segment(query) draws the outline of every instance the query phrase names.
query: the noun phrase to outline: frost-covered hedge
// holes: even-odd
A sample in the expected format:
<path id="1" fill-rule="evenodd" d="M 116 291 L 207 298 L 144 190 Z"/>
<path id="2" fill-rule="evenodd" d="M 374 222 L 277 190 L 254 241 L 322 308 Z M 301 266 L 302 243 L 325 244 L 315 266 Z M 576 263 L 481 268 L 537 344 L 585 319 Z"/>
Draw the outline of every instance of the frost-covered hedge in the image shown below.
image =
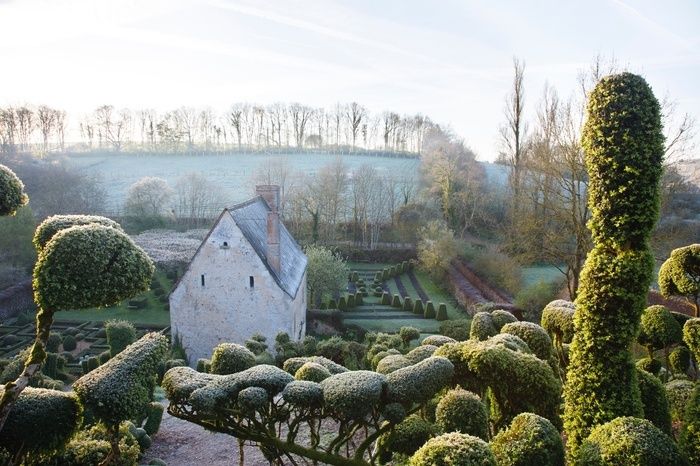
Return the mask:
<path id="1" fill-rule="evenodd" d="M 471 325 L 470 334 L 471 339 L 483 341 L 499 333 L 499 329 L 496 328 L 490 313 L 484 312 L 478 312 L 473 317 Z"/>
<path id="2" fill-rule="evenodd" d="M 427 442 L 410 458 L 409 465 L 414 466 L 496 466 L 496 460 L 487 443 L 477 437 L 454 432 L 441 435 L 431 439 Z"/>
<path id="3" fill-rule="evenodd" d="M 420 344 L 424 346 L 428 345 L 438 347 L 450 343 L 456 343 L 455 339 L 441 335 L 430 335 L 424 339 Z"/>
<path id="4" fill-rule="evenodd" d="M 573 321 L 575 309 L 574 303 L 564 300 L 555 300 L 546 305 L 542 312 L 541 325 L 549 334 L 553 341 L 557 344 L 570 343 L 573 338 L 574 332 L 574 323 Z"/>
<path id="5" fill-rule="evenodd" d="M 369 413 L 380 400 L 386 388 L 387 379 L 384 375 L 369 371 L 351 371 L 334 375 L 321 382 L 326 409 L 335 417 L 339 419 L 358 419 Z"/>
<path id="6" fill-rule="evenodd" d="M 565 456 L 563 442 L 560 434 L 550 421 L 533 413 L 522 413 L 514 418 L 510 426 L 496 435 L 492 440 L 490 444 L 499 466 L 565 466 Z"/>
<path id="7" fill-rule="evenodd" d="M 545 329 L 539 325 L 531 322 L 524 321 L 520 322 L 508 323 L 501 328 L 501 333 L 511 334 L 517 336 L 523 340 L 531 351 L 540 359 L 548 362 L 554 371 L 557 372 L 559 368 L 558 361 L 554 353 L 554 349 L 552 341 Z"/>
<path id="8" fill-rule="evenodd" d="M 310 381 L 319 383 L 332 375 L 328 369 L 322 365 L 318 363 L 314 362 L 306 362 L 298 369 L 294 375 L 294 379 L 305 381 Z"/>
<path id="9" fill-rule="evenodd" d="M 283 365 L 284 370 L 294 376 L 298 370 L 305 364 L 308 362 L 316 363 L 326 368 L 332 375 L 347 372 L 348 369 L 324 357 L 318 356 L 312 356 L 308 357 L 294 357 L 286 360 Z"/>
<path id="10" fill-rule="evenodd" d="M 82 417 L 82 409 L 75 393 L 68 393 L 59 391 L 28 387 L 22 392 L 14 405 L 0 434 L 0 446 L 7 449 L 14 454 L 20 451 L 24 453 L 49 453 L 63 446 L 72 436 L 80 425 Z"/>
<path id="11" fill-rule="evenodd" d="M 424 344 L 415 348 L 406 354 L 405 357 L 414 364 L 430 357 L 437 350 L 437 346 L 432 345 L 428 344 Z"/>
<path id="12" fill-rule="evenodd" d="M 73 388 L 83 404 L 99 419 L 109 425 L 117 425 L 122 421 L 137 418 L 151 400 L 159 365 L 163 361 L 168 349 L 168 342 L 166 337 L 158 333 L 149 333 L 128 347 L 106 363 L 77 380 Z"/>
<path id="13" fill-rule="evenodd" d="M 430 357 L 414 365 L 399 369 L 391 373 L 386 377 L 388 384 L 387 398 L 389 402 L 396 402 L 406 405 L 425 402 L 431 398 L 442 388 L 451 382 L 454 372 L 454 365 L 445 357 Z"/>
<path id="14" fill-rule="evenodd" d="M 399 369 L 410 366 L 414 363 L 405 356 L 400 354 L 398 355 L 388 355 L 380 360 L 377 365 L 375 370 L 379 373 L 387 375 Z"/>
<path id="15" fill-rule="evenodd" d="M 308 381 L 295 380 L 286 385 L 282 393 L 283 399 L 292 406 L 299 408 L 319 408 L 323 406 L 324 399 L 323 394 L 323 389 L 319 383 Z"/>
<path id="16" fill-rule="evenodd" d="M 573 464 L 577 466 L 598 466 L 615 465 L 638 466 L 676 466 L 686 464 L 672 439 L 657 428 L 649 420 L 630 417 L 620 417 L 593 429 L 591 433 L 579 448 Z"/>
<path id="17" fill-rule="evenodd" d="M 664 386 L 669 405 L 669 408 L 672 420 L 678 422 L 683 420 L 686 407 L 688 406 L 695 384 L 689 380 L 681 379 L 677 379 L 669 382 Z"/>

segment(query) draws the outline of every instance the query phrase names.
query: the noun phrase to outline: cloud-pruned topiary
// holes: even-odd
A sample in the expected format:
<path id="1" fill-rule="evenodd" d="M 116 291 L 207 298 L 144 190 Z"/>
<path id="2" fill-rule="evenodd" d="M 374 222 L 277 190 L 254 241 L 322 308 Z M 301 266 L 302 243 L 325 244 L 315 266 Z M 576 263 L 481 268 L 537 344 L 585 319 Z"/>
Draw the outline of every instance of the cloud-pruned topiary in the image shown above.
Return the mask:
<path id="1" fill-rule="evenodd" d="M 665 390 L 668 401 L 672 421 L 679 422 L 683 420 L 684 418 L 686 408 L 689 404 L 695 384 L 689 380 L 685 379 L 677 379 L 669 382 L 664 385 Z"/>
<path id="2" fill-rule="evenodd" d="M 680 452 L 671 438 L 656 427 L 649 420 L 632 417 L 620 417 L 593 429 L 588 438 L 583 442 L 574 458 L 573 464 L 577 466 L 596 466 L 615 465 L 638 466 L 675 466 L 685 464 Z"/>
<path id="3" fill-rule="evenodd" d="M 541 325 L 548 333 L 553 342 L 559 358 L 560 366 L 566 368 L 568 361 L 565 354 L 564 345 L 572 341 L 574 333 L 574 319 L 575 307 L 574 303 L 564 300 L 555 300 L 546 305 L 542 312 Z"/>
<path id="4" fill-rule="evenodd" d="M 525 412 L 533 412 L 549 419 L 558 428 L 562 427 L 559 412 L 561 389 L 561 383 L 548 363 L 531 354 L 527 346 L 519 337 L 509 334 L 500 334 L 486 341 L 470 340 L 438 348 L 434 355 L 447 357 L 454 365 L 455 376 L 453 382 L 479 394 L 485 393 L 486 387 L 490 389 L 492 401 L 497 409 L 492 409 L 492 418 L 497 430 L 509 424 L 516 415 Z M 519 383 L 507 383 L 515 380 Z"/>
<path id="5" fill-rule="evenodd" d="M 682 339 L 682 328 L 666 307 L 661 305 L 654 305 L 646 308 L 642 313 L 639 333 L 637 337 L 638 343 L 646 348 L 649 354 L 649 357 L 653 357 L 654 351 L 664 349 L 673 344 L 680 343 Z"/>
<path id="6" fill-rule="evenodd" d="M 430 335 L 424 339 L 420 344 L 424 346 L 428 345 L 438 347 L 450 343 L 456 343 L 455 339 L 441 335 Z"/>
<path id="7" fill-rule="evenodd" d="M 396 370 L 386 376 L 388 388 L 386 397 L 389 402 L 397 402 L 409 406 L 415 403 L 422 403 L 428 401 L 443 387 L 449 384 L 454 374 L 454 365 L 446 358 L 433 356 L 413 365 Z"/>
<path id="8" fill-rule="evenodd" d="M 556 375 L 559 370 L 558 359 L 554 353 L 554 348 L 551 339 L 545 329 L 539 325 L 531 322 L 522 321 L 505 324 L 501 329 L 501 333 L 511 334 L 519 337 L 525 342 L 534 355 L 540 359 L 549 363 Z"/>
<path id="9" fill-rule="evenodd" d="M 332 375 L 328 369 L 322 365 L 318 363 L 314 362 L 306 362 L 298 369 L 294 375 L 296 380 L 310 381 L 319 383 Z"/>
<path id="10" fill-rule="evenodd" d="M 513 314 L 508 311 L 501 309 L 495 309 L 491 313 L 492 320 L 496 329 L 500 332 L 503 326 L 509 323 L 518 322 L 518 320 Z"/>
<path id="11" fill-rule="evenodd" d="M 662 265 L 659 271 L 658 280 L 660 291 L 665 297 L 678 296 L 682 296 L 694 307 L 695 317 L 700 317 L 700 244 L 692 244 L 672 251 L 670 256 Z"/>
<path id="12" fill-rule="evenodd" d="M 545 418 L 532 413 L 522 413 L 515 417 L 509 427 L 499 432 L 491 441 L 490 445 L 499 466 L 565 466 L 565 456 L 563 442 L 560 434 L 551 422 Z"/>
<path id="13" fill-rule="evenodd" d="M 419 339 L 420 335 L 420 330 L 414 327 L 405 326 L 400 328 L 399 335 L 405 347 L 409 346 L 411 341 Z"/>
<path id="14" fill-rule="evenodd" d="M 689 349 L 685 346 L 679 346 L 674 348 L 669 355 L 669 368 L 673 374 L 683 374 L 687 375 L 688 372 L 691 367 L 691 353 Z"/>
<path id="15" fill-rule="evenodd" d="M 210 372 L 213 374 L 224 375 L 233 374 L 248 369 L 256 364 L 255 354 L 245 347 L 241 345 L 233 343 L 222 343 L 214 348 L 211 360 Z"/>
<path id="16" fill-rule="evenodd" d="M 380 399 L 384 391 L 387 382 L 385 376 L 371 371 L 352 371 L 334 375 L 321 383 L 326 408 L 336 417 L 340 419 L 355 419 L 365 416 Z"/>
<path id="17" fill-rule="evenodd" d="M 647 242 L 658 217 L 659 205 L 659 186 L 664 148 L 660 106 L 651 89 L 642 77 L 627 72 L 603 77 L 590 94 L 587 107 L 587 119 L 582 132 L 582 142 L 589 179 L 588 192 L 588 206 L 591 212 L 590 228 L 594 245 L 587 258 L 581 275 L 574 319 L 575 332 L 571 347 L 565 392 L 565 417 L 569 451 L 574 457 L 580 444 L 589 434 L 592 428 L 621 416 L 642 416 L 642 406 L 630 346 L 636 335 L 653 273 L 654 259 Z"/>
<path id="18" fill-rule="evenodd" d="M 4 165 L 0 164 L 0 216 L 14 215 L 19 208 L 27 204 L 29 200 L 28 196 L 24 193 L 24 186 L 22 182 L 11 169 Z"/>
<path id="19" fill-rule="evenodd" d="M 33 238 L 33 244 L 39 253 L 53 237 L 57 232 L 76 226 L 82 226 L 95 224 L 114 228 L 122 232 L 121 226 L 116 222 L 106 217 L 101 216 L 81 215 L 55 215 L 44 219 L 35 231 Z"/>
<path id="20" fill-rule="evenodd" d="M 435 351 L 437 350 L 437 346 L 427 344 L 423 344 L 415 348 L 406 354 L 405 357 L 414 364 L 419 362 L 432 356 Z"/>
<path id="21" fill-rule="evenodd" d="M 442 432 L 458 432 L 475 436 L 488 441 L 488 415 L 484 404 L 479 396 L 471 392 L 458 387 L 448 391 L 445 395 L 441 397 L 437 405 L 435 414 L 436 424 Z"/>
<path id="22" fill-rule="evenodd" d="M 73 393 L 68 393 L 59 391 L 28 387 L 20 395 L 12 410 L 0 435 L 0 447 L 5 448 L 13 454 L 23 456 L 29 454 L 51 453 L 63 446 L 72 436 L 80 425 L 82 417 L 82 409 L 77 396 Z"/>
<path id="23" fill-rule="evenodd" d="M 671 418 L 668 401 L 664 387 L 660 380 L 656 377 L 648 372 L 637 369 L 640 392 L 643 406 L 644 418 L 650 421 L 664 433 L 671 435 Z"/>
<path id="24" fill-rule="evenodd" d="M 499 333 L 499 329 L 496 328 L 490 313 L 486 312 L 478 312 L 473 316 L 470 331 L 470 339 L 479 340 L 483 341 Z"/>
<path id="25" fill-rule="evenodd" d="M 693 354 L 696 361 L 700 362 L 700 317 L 687 320 L 683 327 L 683 340 Z"/>
<path id="26" fill-rule="evenodd" d="M 286 385 L 282 393 L 283 399 L 292 406 L 298 408 L 320 408 L 323 404 L 323 391 L 319 383 L 309 381 L 296 380 Z"/>
<path id="27" fill-rule="evenodd" d="M 390 461 L 394 453 L 409 456 L 413 454 L 435 434 L 436 430 L 434 425 L 417 415 L 412 415 L 397 424 L 393 430 L 380 436 L 377 442 L 377 449 L 379 453 L 379 459 L 384 463 Z"/>
<path id="28" fill-rule="evenodd" d="M 414 363 L 405 356 L 403 355 L 388 355 L 381 359 L 376 366 L 376 372 L 387 375 L 399 369 L 413 365 Z"/>
<path id="29" fill-rule="evenodd" d="M 496 460 L 487 443 L 481 439 L 470 435 L 452 432 L 428 440 L 409 460 L 409 466 L 496 466 Z"/>
<path id="30" fill-rule="evenodd" d="M 309 362 L 317 363 L 324 367 L 333 375 L 349 371 L 348 369 L 324 357 L 318 356 L 312 356 L 308 357 L 296 357 L 287 359 L 283 365 L 283 369 L 287 372 L 293 375 L 305 364 Z"/>

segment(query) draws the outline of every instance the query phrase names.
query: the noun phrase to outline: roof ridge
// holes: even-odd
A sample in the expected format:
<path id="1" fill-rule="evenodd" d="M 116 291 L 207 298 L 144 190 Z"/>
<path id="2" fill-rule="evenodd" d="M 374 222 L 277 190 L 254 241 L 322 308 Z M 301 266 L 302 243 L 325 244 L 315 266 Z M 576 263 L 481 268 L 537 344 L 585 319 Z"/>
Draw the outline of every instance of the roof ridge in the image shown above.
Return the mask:
<path id="1" fill-rule="evenodd" d="M 246 201 L 239 203 L 227 208 L 226 209 L 230 211 L 238 210 L 242 208 L 246 207 L 255 203 L 259 200 L 265 200 L 261 197 L 263 196 L 258 195 Z M 268 209 L 269 211 L 269 207 L 265 201 L 264 204 Z"/>

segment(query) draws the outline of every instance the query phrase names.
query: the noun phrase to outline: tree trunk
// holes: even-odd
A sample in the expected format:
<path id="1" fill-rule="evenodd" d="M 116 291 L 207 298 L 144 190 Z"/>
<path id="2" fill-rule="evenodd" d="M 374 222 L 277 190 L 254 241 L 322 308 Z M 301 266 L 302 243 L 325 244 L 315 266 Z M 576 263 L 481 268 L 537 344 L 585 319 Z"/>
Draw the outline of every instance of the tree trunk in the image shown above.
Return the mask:
<path id="1" fill-rule="evenodd" d="M 28 385 L 30 380 L 40 369 L 46 357 L 45 347 L 48 340 L 51 326 L 53 322 L 53 312 L 40 309 L 37 315 L 37 323 L 36 338 L 22 373 L 15 381 L 6 384 L 0 400 L 0 431 L 1 431 L 15 402 L 21 393 Z"/>

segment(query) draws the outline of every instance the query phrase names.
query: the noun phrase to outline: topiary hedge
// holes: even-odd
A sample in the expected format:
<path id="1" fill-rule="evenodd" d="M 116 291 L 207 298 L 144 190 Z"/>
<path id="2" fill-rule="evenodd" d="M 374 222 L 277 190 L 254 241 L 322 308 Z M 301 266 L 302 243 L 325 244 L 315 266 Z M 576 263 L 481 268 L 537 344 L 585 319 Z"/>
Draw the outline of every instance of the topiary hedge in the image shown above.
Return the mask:
<path id="1" fill-rule="evenodd" d="M 111 320 L 106 322 L 105 323 L 105 327 L 107 342 L 110 348 L 110 355 L 113 357 L 122 351 L 136 340 L 136 330 L 134 326 L 130 321 L 122 320 Z"/>
<path id="2" fill-rule="evenodd" d="M 691 352 L 687 347 L 683 346 L 679 346 L 674 348 L 669 355 L 669 367 L 673 374 L 682 374 L 687 375 L 687 374 L 691 367 Z"/>
<path id="3" fill-rule="evenodd" d="M 48 352 L 57 353 L 59 350 L 63 340 L 61 334 L 57 332 L 50 332 L 46 345 L 46 349 Z"/>
<path id="4" fill-rule="evenodd" d="M 685 411 L 690 401 L 695 384 L 689 380 L 681 379 L 676 379 L 665 384 L 664 387 L 668 401 L 672 421 L 679 422 L 684 419 Z"/>
<path id="5" fill-rule="evenodd" d="M 487 443 L 476 437 L 469 435 L 454 432 L 441 435 L 429 440 L 409 459 L 409 466 L 496 466 L 496 460 Z"/>
<path id="6" fill-rule="evenodd" d="M 396 370 L 385 376 L 388 384 L 386 399 L 390 402 L 396 402 L 406 405 L 425 402 L 431 398 L 443 387 L 449 384 L 454 373 L 454 365 L 445 357 L 430 357 L 416 364 Z"/>
<path id="7" fill-rule="evenodd" d="M 395 453 L 409 456 L 413 454 L 435 434 L 436 430 L 435 426 L 429 422 L 416 415 L 412 415 L 397 424 L 393 430 L 380 436 L 377 442 L 377 447 L 380 461 L 384 463 L 389 462 Z"/>
<path id="8" fill-rule="evenodd" d="M 255 358 L 255 354 L 245 347 L 241 345 L 233 343 L 223 343 L 215 347 L 212 356 L 211 361 L 210 372 L 213 374 L 225 375 L 240 372 L 254 366 L 256 362 Z"/>
<path id="9" fill-rule="evenodd" d="M 593 429 L 591 433 L 577 451 L 573 464 L 583 466 L 623 465 L 630 466 L 674 466 L 686 464 L 672 439 L 657 428 L 649 420 L 632 417 L 620 417 Z"/>
<path id="10" fill-rule="evenodd" d="M 668 401 L 664 387 L 660 380 L 656 377 L 648 372 L 637 369 L 638 378 L 642 404 L 643 406 L 644 418 L 650 421 L 664 433 L 671 435 L 671 418 Z"/>
<path id="11" fill-rule="evenodd" d="M 63 339 L 63 350 L 66 351 L 72 351 L 76 349 L 77 345 L 76 339 L 74 336 L 70 335 L 66 335 Z"/>
<path id="12" fill-rule="evenodd" d="M 448 391 L 445 395 L 441 397 L 437 405 L 435 414 L 436 424 L 443 432 L 460 432 L 478 437 L 484 440 L 488 440 L 488 418 L 486 407 L 479 396 L 471 392 L 458 387 Z"/>
<path id="13" fill-rule="evenodd" d="M 587 258 L 581 274 L 574 324 L 575 332 L 571 347 L 565 394 L 567 445 L 573 456 L 592 428 L 621 416 L 642 416 L 642 406 L 630 346 L 636 336 L 652 277 L 654 260 L 648 244 L 649 237 L 658 217 L 659 205 L 659 182 L 662 172 L 664 145 L 660 107 L 651 89 L 642 77 L 629 73 L 621 73 L 602 78 L 589 95 L 586 121 L 582 133 L 582 142 L 589 179 L 587 194 L 591 218 L 589 223 L 594 245 Z"/>
<path id="14" fill-rule="evenodd" d="M 700 317 L 700 244 L 693 244 L 685 247 L 674 249 L 671 253 L 669 258 L 662 265 L 659 271 L 658 280 L 660 290 L 663 296 L 667 297 L 676 296 L 683 296 L 694 307 L 695 317 Z"/>
<path id="15" fill-rule="evenodd" d="M 681 431 L 679 444 L 683 452 L 688 459 L 690 464 L 696 465 L 700 463 L 700 384 L 696 382 L 686 406 L 683 418 L 683 423 Z"/>
<path id="16" fill-rule="evenodd" d="M 549 363 L 555 373 L 558 373 L 558 361 L 554 354 L 552 341 L 544 328 L 534 323 L 525 321 L 508 323 L 501 328 L 501 333 L 511 334 L 517 336 L 523 340 L 531 351 L 540 359 Z"/>
<path id="17" fill-rule="evenodd" d="M 47 218 L 39 225 L 35 231 L 33 238 L 33 243 L 37 251 L 41 251 L 45 246 L 53 237 L 58 232 L 75 226 L 96 225 L 100 225 L 113 228 L 122 232 L 121 226 L 116 222 L 108 218 L 100 216 L 80 215 L 56 215 Z"/>
<path id="18" fill-rule="evenodd" d="M 683 327 L 683 340 L 695 357 L 696 362 L 700 362 L 700 317 L 687 320 Z"/>
<path id="19" fill-rule="evenodd" d="M 470 337 L 471 339 L 483 341 L 499 333 L 499 329 L 496 329 L 490 313 L 486 312 L 478 312 L 473 316 L 470 331 Z"/>
<path id="20" fill-rule="evenodd" d="M 73 393 L 68 393 L 59 391 L 27 387 L 20 395 L 13 407 L 0 435 L 0 447 L 6 448 L 15 455 L 50 453 L 60 448 L 71 438 L 78 428 L 82 419 L 82 410 L 77 396 Z"/>
<path id="21" fill-rule="evenodd" d="M 435 317 L 437 321 L 444 321 L 448 319 L 447 307 L 445 303 L 440 303 L 437 310 L 436 317 Z"/>
<path id="22" fill-rule="evenodd" d="M 429 301 L 426 302 L 425 312 L 424 313 L 424 317 L 427 319 L 435 319 L 436 317 L 436 311 L 433 302 L 429 300 Z"/>
<path id="23" fill-rule="evenodd" d="M 22 182 L 10 168 L 4 165 L 0 164 L 0 216 L 14 215 L 19 208 L 27 204 L 29 200 L 28 196 L 24 192 L 24 186 Z"/>
<path id="24" fill-rule="evenodd" d="M 342 420 L 349 420 L 362 418 L 370 412 L 375 404 L 379 402 L 385 390 L 387 379 L 384 375 L 369 371 L 351 371 L 331 376 L 320 383 L 323 394 L 325 408 L 335 417 Z"/>
<path id="25" fill-rule="evenodd" d="M 310 381 L 319 383 L 331 376 L 331 372 L 327 368 L 320 364 L 315 362 L 306 362 L 298 369 L 294 375 L 295 379 L 298 380 Z"/>
<path id="26" fill-rule="evenodd" d="M 521 413 L 515 417 L 509 427 L 499 432 L 491 441 L 490 445 L 499 466 L 565 466 L 565 454 L 561 435 L 550 421 L 533 413 Z"/>
<path id="27" fill-rule="evenodd" d="M 639 333 L 637 337 L 638 343 L 646 348 L 649 354 L 649 357 L 653 357 L 654 351 L 664 349 L 673 344 L 682 342 L 682 328 L 666 307 L 661 305 L 654 305 L 646 308 L 642 313 Z"/>
<path id="28" fill-rule="evenodd" d="M 158 370 L 168 351 L 168 339 L 159 333 L 149 333 L 128 347 L 103 365 L 77 380 L 73 387 L 84 406 L 88 409 L 99 419 L 109 426 L 118 426 L 120 422 L 138 417 L 150 402 L 155 387 Z"/>

